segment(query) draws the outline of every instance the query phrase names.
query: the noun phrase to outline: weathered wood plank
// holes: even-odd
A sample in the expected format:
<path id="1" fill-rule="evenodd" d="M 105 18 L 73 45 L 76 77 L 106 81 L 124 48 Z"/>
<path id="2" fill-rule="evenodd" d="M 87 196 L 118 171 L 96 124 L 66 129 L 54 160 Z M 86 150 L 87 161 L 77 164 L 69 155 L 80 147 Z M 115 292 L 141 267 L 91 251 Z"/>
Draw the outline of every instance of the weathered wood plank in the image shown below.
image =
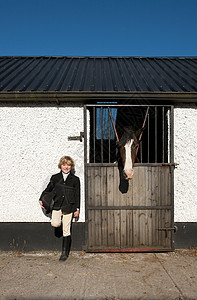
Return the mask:
<path id="1" fill-rule="evenodd" d="M 133 212 L 131 211 L 127 211 L 126 214 L 127 215 L 126 222 L 126 247 L 131 248 L 133 247 L 133 233 L 134 235 L 133 226 Z"/>
<path id="2" fill-rule="evenodd" d="M 102 229 L 101 236 L 101 247 L 105 248 L 106 247 L 108 246 L 108 212 L 106 211 L 102 211 L 101 214 L 102 214 L 101 225 L 101 231 Z"/>
<path id="3" fill-rule="evenodd" d="M 94 206 L 100 206 L 101 204 L 101 168 L 99 167 L 95 167 L 94 170 L 95 171 L 93 176 L 95 184 L 94 182 L 94 192 L 93 190 L 94 194 Z"/>
<path id="4" fill-rule="evenodd" d="M 120 245 L 123 249 L 124 248 L 127 246 L 127 235 L 130 233 L 128 232 L 127 231 L 127 211 L 125 210 L 120 210 Z"/>
<path id="5" fill-rule="evenodd" d="M 101 247 L 104 248 L 108 246 L 108 212 L 104 210 L 101 213 Z M 102 169 L 101 167 L 101 205 L 104 206 L 108 206 L 107 195 L 107 167 L 103 167 Z"/>
<path id="6" fill-rule="evenodd" d="M 94 240 L 93 227 L 94 229 L 94 211 L 88 211 L 88 247 L 90 248 L 94 247 L 95 243 Z"/>

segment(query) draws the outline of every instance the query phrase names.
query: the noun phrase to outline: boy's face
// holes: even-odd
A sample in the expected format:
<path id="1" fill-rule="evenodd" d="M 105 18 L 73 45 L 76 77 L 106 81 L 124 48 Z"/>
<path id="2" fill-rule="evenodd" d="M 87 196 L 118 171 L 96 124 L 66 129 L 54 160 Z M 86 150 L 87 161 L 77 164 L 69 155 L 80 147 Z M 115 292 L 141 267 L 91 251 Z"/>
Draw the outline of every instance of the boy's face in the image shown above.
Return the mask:
<path id="1" fill-rule="evenodd" d="M 61 167 L 62 172 L 66 174 L 70 172 L 71 168 L 71 165 L 70 164 L 66 162 L 67 163 L 62 164 Z"/>

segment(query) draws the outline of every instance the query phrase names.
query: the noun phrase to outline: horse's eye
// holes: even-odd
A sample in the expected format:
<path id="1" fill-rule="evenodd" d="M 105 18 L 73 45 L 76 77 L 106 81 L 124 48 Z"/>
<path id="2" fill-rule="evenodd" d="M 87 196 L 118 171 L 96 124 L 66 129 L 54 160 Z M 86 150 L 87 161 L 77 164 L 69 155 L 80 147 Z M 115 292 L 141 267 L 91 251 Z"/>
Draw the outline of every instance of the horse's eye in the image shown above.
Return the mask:
<path id="1" fill-rule="evenodd" d="M 133 143 L 132 146 L 132 148 L 136 148 L 137 144 L 135 143 Z"/>
<path id="2" fill-rule="evenodd" d="M 133 150 L 134 149 L 138 147 L 138 143 L 133 143 L 132 146 Z"/>

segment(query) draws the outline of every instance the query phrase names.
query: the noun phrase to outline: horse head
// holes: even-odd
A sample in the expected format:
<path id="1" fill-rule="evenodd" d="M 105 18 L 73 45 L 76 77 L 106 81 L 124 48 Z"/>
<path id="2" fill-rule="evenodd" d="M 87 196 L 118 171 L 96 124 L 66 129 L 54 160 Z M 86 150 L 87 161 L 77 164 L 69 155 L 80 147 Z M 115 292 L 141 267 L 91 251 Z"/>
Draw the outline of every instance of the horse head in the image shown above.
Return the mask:
<path id="1" fill-rule="evenodd" d="M 120 154 L 120 158 L 122 165 L 123 174 L 125 179 L 127 180 L 132 179 L 134 172 L 133 168 L 137 155 L 137 153 L 143 128 L 139 129 L 140 130 L 134 131 L 131 127 L 128 127 L 124 128 L 123 133 L 120 139 L 119 144 Z"/>

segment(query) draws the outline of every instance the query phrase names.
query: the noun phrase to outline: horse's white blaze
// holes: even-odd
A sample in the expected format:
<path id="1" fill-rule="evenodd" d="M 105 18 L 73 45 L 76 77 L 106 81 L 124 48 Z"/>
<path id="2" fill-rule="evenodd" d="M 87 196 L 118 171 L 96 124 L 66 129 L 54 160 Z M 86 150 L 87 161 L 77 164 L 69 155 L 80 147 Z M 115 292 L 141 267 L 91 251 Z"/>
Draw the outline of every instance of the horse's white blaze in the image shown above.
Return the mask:
<path id="1" fill-rule="evenodd" d="M 134 139 L 132 139 L 126 143 L 124 147 L 125 147 L 125 162 L 124 171 L 126 174 L 128 178 L 132 178 L 133 174 L 132 162 L 131 151 L 131 147 L 134 141 Z"/>

